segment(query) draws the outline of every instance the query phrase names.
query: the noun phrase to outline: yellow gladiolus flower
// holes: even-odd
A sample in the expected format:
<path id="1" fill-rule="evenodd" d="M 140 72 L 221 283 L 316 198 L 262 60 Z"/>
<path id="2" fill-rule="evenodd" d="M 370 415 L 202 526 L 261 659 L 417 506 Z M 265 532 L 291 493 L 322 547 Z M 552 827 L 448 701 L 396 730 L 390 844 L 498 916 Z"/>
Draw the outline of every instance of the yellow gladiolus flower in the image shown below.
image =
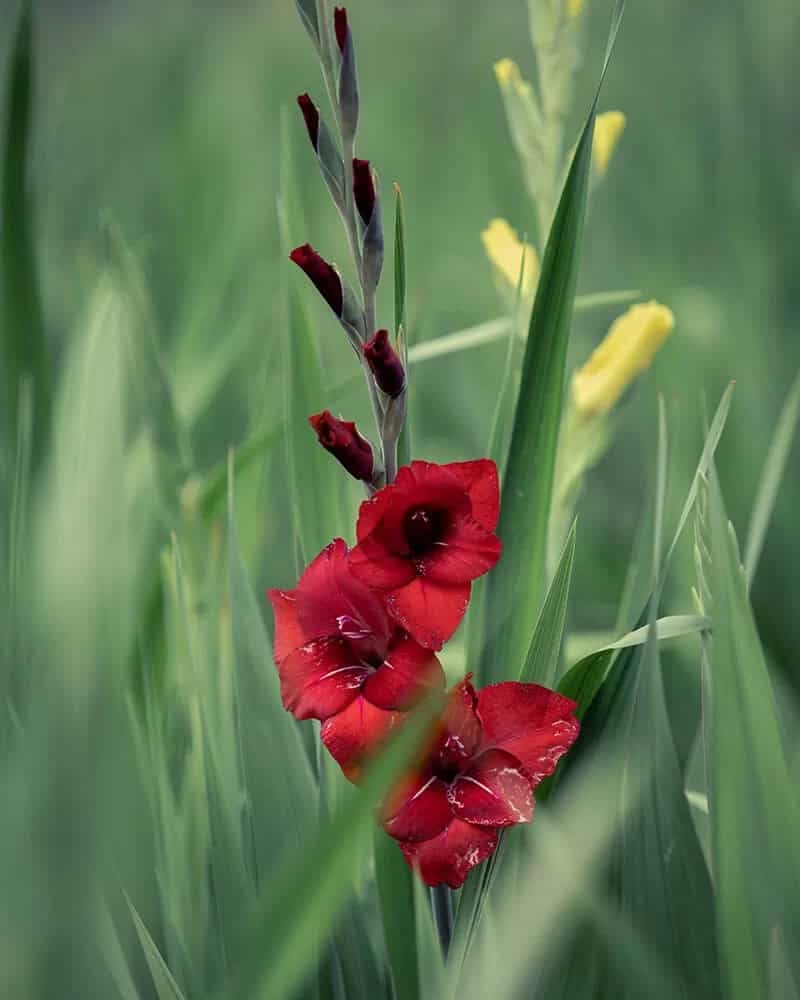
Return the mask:
<path id="1" fill-rule="evenodd" d="M 605 175 L 613 153 L 626 125 L 626 116 L 621 111 L 610 111 L 597 115 L 593 140 L 593 157 L 596 170 L 601 178 Z"/>
<path id="2" fill-rule="evenodd" d="M 518 95 L 524 98 L 530 97 L 531 91 L 531 85 L 522 79 L 518 65 L 511 58 L 505 58 L 494 64 L 495 76 L 500 87 L 504 90 L 513 90 Z"/>
<path id="3" fill-rule="evenodd" d="M 584 366 L 574 373 L 572 380 L 572 395 L 578 413 L 586 418 L 609 412 L 635 377 L 649 367 L 656 353 L 674 328 L 674 316 L 670 309 L 656 302 L 636 304 L 613 323 L 607 335 Z"/>
<path id="4" fill-rule="evenodd" d="M 516 232 L 504 219 L 497 218 L 492 220 L 481 235 L 486 253 L 502 279 L 512 290 L 516 290 L 519 281 L 521 268 L 524 254 L 524 269 L 521 292 L 524 298 L 532 295 L 538 280 L 539 270 L 539 260 L 535 249 L 529 244 L 521 242 Z"/>
<path id="5" fill-rule="evenodd" d="M 567 7 L 569 15 L 576 18 L 582 11 L 584 7 L 584 0 L 567 0 Z"/>

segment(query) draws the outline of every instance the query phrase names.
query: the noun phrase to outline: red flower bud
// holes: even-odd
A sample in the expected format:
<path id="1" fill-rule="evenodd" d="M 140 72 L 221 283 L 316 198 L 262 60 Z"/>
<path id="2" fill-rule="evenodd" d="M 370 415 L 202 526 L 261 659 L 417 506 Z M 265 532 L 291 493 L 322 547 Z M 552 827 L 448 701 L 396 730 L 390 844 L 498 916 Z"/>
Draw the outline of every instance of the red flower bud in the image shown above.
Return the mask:
<path id="1" fill-rule="evenodd" d="M 348 25 L 347 13 L 345 8 L 338 8 L 334 7 L 334 24 L 336 40 L 341 53 L 344 54 L 348 34 L 349 30 Z"/>
<path id="2" fill-rule="evenodd" d="M 336 315 L 341 319 L 343 308 L 343 291 L 340 277 L 334 268 L 327 262 L 307 243 L 294 249 L 290 255 L 290 259 L 299 266 L 309 278 Z"/>
<path id="3" fill-rule="evenodd" d="M 387 329 L 381 329 L 376 332 L 372 339 L 363 345 L 363 352 L 378 386 L 384 393 L 392 398 L 399 396 L 405 387 L 406 377 L 403 365 L 399 357 L 389 341 Z"/>
<path id="4" fill-rule="evenodd" d="M 372 173 L 369 161 L 355 158 L 353 162 L 353 190 L 355 203 L 365 226 L 369 224 L 372 217 L 375 205 L 376 195 Z"/>
<path id="5" fill-rule="evenodd" d="M 297 97 L 297 101 L 303 116 L 308 132 L 310 140 L 315 152 L 318 150 L 319 126 L 319 112 L 307 93 Z"/>
<path id="6" fill-rule="evenodd" d="M 358 480 L 370 482 L 373 476 L 374 464 L 372 448 L 369 442 L 359 434 L 354 423 L 336 418 L 326 409 L 322 413 L 310 416 L 308 421 L 317 435 L 320 444 L 338 460 L 348 473 Z"/>

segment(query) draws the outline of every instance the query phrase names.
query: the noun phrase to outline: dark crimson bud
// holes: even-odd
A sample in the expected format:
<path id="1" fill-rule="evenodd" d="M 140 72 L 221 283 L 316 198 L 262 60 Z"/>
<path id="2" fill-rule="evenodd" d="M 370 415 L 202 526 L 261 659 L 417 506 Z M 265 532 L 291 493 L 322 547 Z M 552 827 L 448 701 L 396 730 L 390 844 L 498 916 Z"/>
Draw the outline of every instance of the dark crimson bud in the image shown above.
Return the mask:
<path id="1" fill-rule="evenodd" d="M 290 255 L 290 259 L 300 267 L 312 282 L 339 319 L 343 310 L 343 293 L 341 280 L 336 270 L 317 253 L 308 243 L 294 249 Z"/>
<path id="2" fill-rule="evenodd" d="M 388 330 L 380 329 L 375 334 L 372 339 L 363 345 L 363 352 L 378 386 L 385 394 L 392 398 L 396 398 L 403 392 L 406 382 L 406 376 L 402 362 L 389 341 Z"/>
<path id="3" fill-rule="evenodd" d="M 346 8 L 338 8 L 334 7 L 334 24 L 336 40 L 341 53 L 344 54 L 348 33 L 348 22 Z"/>
<path id="4" fill-rule="evenodd" d="M 369 161 L 360 159 L 353 159 L 353 189 L 355 204 L 365 225 L 369 225 L 375 206 L 376 195 L 374 183 Z"/>
<path id="5" fill-rule="evenodd" d="M 336 458 L 349 474 L 359 481 L 371 482 L 373 477 L 374 463 L 372 448 L 369 442 L 358 433 L 354 422 L 344 421 L 333 416 L 330 411 L 326 410 L 309 418 L 309 422 L 316 434 L 321 445 Z"/>
<path id="6" fill-rule="evenodd" d="M 297 97 L 297 101 L 303 116 L 308 132 L 310 140 L 315 151 L 318 151 L 319 141 L 319 123 L 320 121 L 318 108 L 314 104 L 307 93 Z"/>

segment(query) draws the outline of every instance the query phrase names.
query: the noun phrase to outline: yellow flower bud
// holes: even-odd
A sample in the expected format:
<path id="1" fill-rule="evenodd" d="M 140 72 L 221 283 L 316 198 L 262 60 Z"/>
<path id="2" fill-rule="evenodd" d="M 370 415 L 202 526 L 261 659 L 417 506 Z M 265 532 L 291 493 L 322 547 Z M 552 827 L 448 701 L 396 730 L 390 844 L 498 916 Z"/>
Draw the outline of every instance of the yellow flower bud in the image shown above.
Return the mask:
<path id="1" fill-rule="evenodd" d="M 623 392 L 637 375 L 649 367 L 655 355 L 674 327 L 674 316 L 670 309 L 655 302 L 634 305 L 613 323 L 607 335 L 583 367 L 572 375 L 572 394 L 576 409 L 581 416 L 590 417 L 608 412 L 616 403 Z"/>
<path id="2" fill-rule="evenodd" d="M 596 171 L 601 178 L 605 175 L 613 153 L 626 125 L 626 116 L 621 111 L 610 111 L 597 115 L 593 140 L 593 157 Z"/>
<path id="3" fill-rule="evenodd" d="M 582 11 L 584 7 L 584 0 L 567 0 L 567 9 L 570 16 L 577 17 Z"/>
<path id="4" fill-rule="evenodd" d="M 512 90 L 525 99 L 531 95 L 531 85 L 522 79 L 518 66 L 511 58 L 505 58 L 494 64 L 495 75 L 498 83 L 502 90 Z"/>
<path id="5" fill-rule="evenodd" d="M 512 290 L 516 290 L 519 281 L 523 255 L 525 259 L 521 293 L 524 298 L 532 295 L 538 280 L 539 270 L 539 262 L 537 252 L 531 245 L 520 241 L 514 229 L 503 219 L 497 218 L 492 220 L 482 234 L 482 239 L 486 253 L 504 283 Z"/>

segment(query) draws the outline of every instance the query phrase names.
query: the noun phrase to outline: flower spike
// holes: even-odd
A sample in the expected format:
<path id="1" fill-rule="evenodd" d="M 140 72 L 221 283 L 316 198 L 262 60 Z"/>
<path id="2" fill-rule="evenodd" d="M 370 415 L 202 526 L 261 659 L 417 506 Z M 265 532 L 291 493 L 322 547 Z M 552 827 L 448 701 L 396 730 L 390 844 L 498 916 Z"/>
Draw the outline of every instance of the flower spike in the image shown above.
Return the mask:
<path id="1" fill-rule="evenodd" d="M 319 443 L 336 458 L 349 474 L 359 481 L 372 482 L 374 471 L 374 460 L 372 448 L 369 442 L 358 433 L 354 422 L 340 420 L 332 415 L 327 409 L 320 413 L 310 416 L 308 421 L 317 435 Z"/>
<path id="2" fill-rule="evenodd" d="M 389 341 L 389 335 L 387 329 L 381 329 L 376 332 L 372 339 L 363 345 L 363 352 L 377 384 L 382 391 L 391 398 L 396 398 L 404 391 L 406 383 L 406 373 L 399 357 Z"/>

